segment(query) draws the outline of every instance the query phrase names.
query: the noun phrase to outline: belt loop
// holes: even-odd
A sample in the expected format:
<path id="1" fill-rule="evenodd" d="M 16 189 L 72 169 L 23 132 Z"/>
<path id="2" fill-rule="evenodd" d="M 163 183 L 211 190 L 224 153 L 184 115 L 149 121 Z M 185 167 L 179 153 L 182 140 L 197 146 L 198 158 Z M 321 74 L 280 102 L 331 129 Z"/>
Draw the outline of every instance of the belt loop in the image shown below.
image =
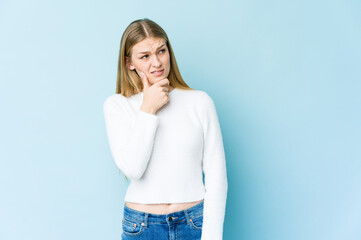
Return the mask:
<path id="1" fill-rule="evenodd" d="M 184 210 L 183 211 L 185 215 L 187 224 L 190 222 L 189 219 L 189 215 L 186 209 Z"/>
<path id="2" fill-rule="evenodd" d="M 148 219 L 149 213 L 145 213 L 144 220 L 144 227 L 147 227 L 148 225 Z"/>

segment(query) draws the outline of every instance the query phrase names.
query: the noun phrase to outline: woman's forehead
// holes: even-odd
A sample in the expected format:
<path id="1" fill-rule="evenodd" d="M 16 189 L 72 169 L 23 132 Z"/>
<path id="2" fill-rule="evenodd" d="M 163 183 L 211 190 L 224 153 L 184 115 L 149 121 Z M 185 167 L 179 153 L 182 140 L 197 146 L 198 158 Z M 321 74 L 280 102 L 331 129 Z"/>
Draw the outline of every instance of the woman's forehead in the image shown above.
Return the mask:
<path id="1" fill-rule="evenodd" d="M 160 47 L 164 44 L 165 44 L 165 40 L 162 38 L 153 38 L 149 37 L 141 41 L 134 45 L 133 50 L 134 53 L 139 53 L 157 50 Z"/>

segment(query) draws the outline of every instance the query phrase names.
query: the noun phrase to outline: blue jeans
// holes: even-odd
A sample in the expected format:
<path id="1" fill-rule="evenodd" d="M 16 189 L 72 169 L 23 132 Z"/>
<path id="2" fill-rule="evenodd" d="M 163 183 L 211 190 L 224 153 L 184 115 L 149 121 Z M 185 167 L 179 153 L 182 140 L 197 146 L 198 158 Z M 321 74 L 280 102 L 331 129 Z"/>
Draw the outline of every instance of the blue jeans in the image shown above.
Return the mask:
<path id="1" fill-rule="evenodd" d="M 155 214 L 139 211 L 128 207 L 124 204 L 124 216 L 122 222 L 122 231 L 121 240 L 201 240 L 203 217 L 203 207 L 204 199 L 203 201 L 187 209 L 167 214 Z"/>

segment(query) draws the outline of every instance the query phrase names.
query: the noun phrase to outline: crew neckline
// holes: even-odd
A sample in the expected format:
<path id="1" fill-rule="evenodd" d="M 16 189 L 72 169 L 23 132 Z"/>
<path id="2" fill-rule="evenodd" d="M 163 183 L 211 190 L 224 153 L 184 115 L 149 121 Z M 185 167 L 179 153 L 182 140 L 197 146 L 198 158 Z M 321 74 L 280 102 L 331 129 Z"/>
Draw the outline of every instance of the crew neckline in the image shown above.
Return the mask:
<path id="1" fill-rule="evenodd" d="M 175 88 L 173 90 L 169 92 L 169 95 L 172 95 L 174 91 L 178 90 L 179 89 Z M 142 91 L 140 93 L 143 97 L 144 92 Z"/>

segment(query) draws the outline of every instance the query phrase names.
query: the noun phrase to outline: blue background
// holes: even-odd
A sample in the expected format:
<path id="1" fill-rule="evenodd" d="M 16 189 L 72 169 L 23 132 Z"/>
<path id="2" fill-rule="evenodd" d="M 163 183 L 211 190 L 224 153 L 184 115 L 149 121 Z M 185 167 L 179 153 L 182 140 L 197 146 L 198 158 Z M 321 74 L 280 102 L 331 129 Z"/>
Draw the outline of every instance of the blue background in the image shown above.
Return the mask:
<path id="1" fill-rule="evenodd" d="M 0 240 L 120 239 L 123 199 L 127 185 L 112 159 L 106 136 L 102 108 L 103 101 L 115 92 L 117 60 L 121 35 L 131 21 L 145 17 L 152 19 L 162 26 L 169 36 L 183 77 L 191 87 L 206 91 L 213 99 L 217 108 L 225 145 L 229 188 L 223 239 L 268 240 L 361 240 L 361 69 L 361 2 L 352 0 L 302 1 L 186 1 L 35 1 L 0 1 L 1 42 L 0 47 L 0 105 L 1 109 L 0 128 Z"/>

